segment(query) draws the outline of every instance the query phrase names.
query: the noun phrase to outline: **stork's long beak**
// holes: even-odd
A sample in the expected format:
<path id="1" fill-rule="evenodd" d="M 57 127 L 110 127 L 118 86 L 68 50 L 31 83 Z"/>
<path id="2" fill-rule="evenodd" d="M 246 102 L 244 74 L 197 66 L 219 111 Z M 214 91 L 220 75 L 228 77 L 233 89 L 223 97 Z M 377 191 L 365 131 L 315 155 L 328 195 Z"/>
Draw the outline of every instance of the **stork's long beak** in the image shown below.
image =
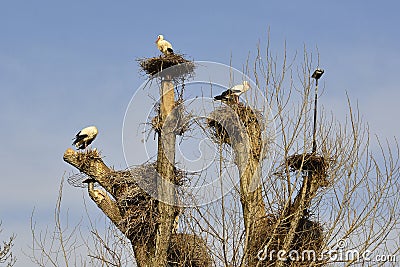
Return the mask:
<path id="1" fill-rule="evenodd" d="M 156 44 L 158 42 L 159 38 L 159 36 L 155 42 Z"/>

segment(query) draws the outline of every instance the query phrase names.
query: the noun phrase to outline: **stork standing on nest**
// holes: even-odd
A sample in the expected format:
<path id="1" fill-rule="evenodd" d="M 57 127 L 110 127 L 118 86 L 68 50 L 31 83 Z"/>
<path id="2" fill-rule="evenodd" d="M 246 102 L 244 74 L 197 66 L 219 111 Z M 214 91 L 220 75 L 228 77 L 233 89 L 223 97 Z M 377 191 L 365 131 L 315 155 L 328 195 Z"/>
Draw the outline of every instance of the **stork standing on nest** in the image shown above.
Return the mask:
<path id="1" fill-rule="evenodd" d="M 98 133 L 98 129 L 94 126 L 90 126 L 83 129 L 77 133 L 72 144 L 73 145 L 75 145 L 77 149 L 81 149 L 81 150 L 85 149 L 93 142 L 96 137 Z"/>
<path id="2" fill-rule="evenodd" d="M 214 100 L 218 100 L 228 102 L 234 100 L 234 102 L 238 104 L 239 102 L 239 96 L 250 89 L 251 88 L 249 82 L 247 81 L 243 81 L 243 83 L 241 84 L 236 85 L 229 89 L 223 92 L 221 93 L 223 94 L 214 97 Z"/>
<path id="3" fill-rule="evenodd" d="M 165 55 L 174 54 L 173 49 L 171 43 L 164 39 L 163 35 L 158 35 L 158 37 L 155 43 L 156 43 L 158 49 Z"/>

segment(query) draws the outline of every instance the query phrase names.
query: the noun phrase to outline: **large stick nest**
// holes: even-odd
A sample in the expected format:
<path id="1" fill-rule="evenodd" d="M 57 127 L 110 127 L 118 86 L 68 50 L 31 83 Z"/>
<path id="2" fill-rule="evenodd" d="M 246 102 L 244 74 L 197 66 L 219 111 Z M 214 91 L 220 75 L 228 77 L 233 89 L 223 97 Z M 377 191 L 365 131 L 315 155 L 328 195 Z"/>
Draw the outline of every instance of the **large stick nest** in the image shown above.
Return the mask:
<path id="1" fill-rule="evenodd" d="M 139 64 L 142 69 L 146 74 L 151 76 L 158 75 L 161 77 L 167 77 L 172 79 L 181 78 L 188 76 L 194 73 L 195 66 L 194 62 L 186 59 L 182 55 L 178 54 L 171 54 L 167 55 L 162 55 L 158 57 L 138 59 Z"/>
<path id="2" fill-rule="evenodd" d="M 263 145 L 261 133 L 264 125 L 263 118 L 261 113 L 247 106 L 240 104 L 232 103 L 221 107 L 214 110 L 207 119 L 206 123 L 211 132 L 215 142 L 222 144 L 227 144 L 231 146 L 237 143 L 243 142 L 243 137 L 247 138 L 250 143 L 252 157 L 260 160 L 262 147 Z"/>
<path id="3" fill-rule="evenodd" d="M 137 167 L 129 171 L 123 171 L 115 172 L 109 179 L 115 180 L 114 185 L 115 194 L 118 196 L 117 204 L 122 214 L 123 219 L 121 222 L 122 228 L 126 230 L 125 235 L 132 241 L 144 243 L 154 239 L 159 221 L 158 201 L 151 196 L 157 192 L 157 180 L 158 174 L 156 171 L 156 163 L 149 163 Z M 170 266 L 191 267 L 210 266 L 211 261 L 206 244 L 201 238 L 194 235 L 182 234 L 172 234 L 170 242 L 170 247 L 168 253 L 168 258 L 170 263 L 178 263 L 178 265 L 173 264 Z M 175 169 L 175 179 L 179 184 L 187 175 L 183 172 Z M 175 217 L 181 211 L 179 207 L 175 207 Z"/>
<path id="4" fill-rule="evenodd" d="M 329 160 L 321 156 L 316 155 L 312 153 L 305 153 L 303 154 L 295 154 L 287 158 L 286 163 L 289 167 L 291 171 L 311 171 L 319 182 L 321 186 L 326 186 L 330 183 L 327 179 L 328 176 L 327 171 L 329 167 Z"/>
<path id="5" fill-rule="evenodd" d="M 117 204 L 122 214 L 123 220 L 121 223 L 126 231 L 126 236 L 131 240 L 145 242 L 156 234 L 157 225 L 159 222 L 158 201 L 151 196 L 157 195 L 157 178 L 158 174 L 156 170 L 156 163 L 151 163 L 139 166 L 131 170 L 115 172 L 113 176 L 109 178 L 114 180 L 114 189 L 117 196 Z M 176 180 L 179 181 L 184 178 L 184 173 L 175 169 Z M 176 208 L 176 213 L 178 213 L 180 209 Z"/>
<path id="6" fill-rule="evenodd" d="M 170 245 L 168 253 L 168 260 L 169 266 L 184 267 L 207 267 L 212 266 L 212 260 L 209 253 L 206 243 L 203 239 L 196 235 L 190 234 L 178 233 L 180 234 L 174 234 L 171 236 Z"/>

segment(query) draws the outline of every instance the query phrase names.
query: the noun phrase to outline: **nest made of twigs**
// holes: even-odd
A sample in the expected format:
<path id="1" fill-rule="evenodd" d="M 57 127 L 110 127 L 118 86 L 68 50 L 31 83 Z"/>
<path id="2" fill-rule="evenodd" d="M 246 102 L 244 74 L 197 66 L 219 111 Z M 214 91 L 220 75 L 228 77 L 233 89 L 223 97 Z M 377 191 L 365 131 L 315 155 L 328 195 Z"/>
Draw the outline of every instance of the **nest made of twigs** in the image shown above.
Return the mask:
<path id="1" fill-rule="evenodd" d="M 272 266 L 271 263 L 278 261 L 276 253 L 270 254 L 271 250 L 276 252 L 284 248 L 283 247 L 284 241 L 289 231 L 291 222 L 289 218 L 282 219 L 276 230 L 275 229 L 279 217 L 277 216 L 270 215 L 259 221 L 255 228 L 255 234 L 251 236 L 256 239 L 253 243 L 255 246 L 250 249 L 252 255 L 256 255 L 262 250 L 266 251 L 265 253 L 266 258 L 257 266 Z M 320 223 L 312 220 L 306 216 L 301 217 L 292 242 L 288 251 L 296 251 L 301 255 L 303 251 L 315 251 L 317 258 L 324 245 L 324 238 L 323 229 Z M 296 266 L 309 266 L 310 262 L 317 263 L 311 259 L 305 258 L 294 264 Z M 286 266 L 292 266 L 289 262 Z M 270 257 L 272 254 L 272 260 Z"/>
<path id="2" fill-rule="evenodd" d="M 171 236 L 170 244 L 168 254 L 168 266 L 191 267 L 207 267 L 212 266 L 212 260 L 208 249 L 205 241 L 200 237 L 196 235 L 192 234 L 178 233 Z"/>
<path id="3" fill-rule="evenodd" d="M 157 189 L 155 173 L 151 170 L 154 169 L 154 164 L 145 164 L 130 170 L 118 171 L 112 172 L 108 178 L 113 186 L 113 193 L 116 197 L 116 203 L 121 213 L 122 219 L 120 222 L 121 229 L 125 229 L 125 235 L 131 240 L 140 241 L 144 242 L 149 238 L 155 234 L 156 228 L 158 221 L 159 215 L 157 207 L 158 201 L 154 200 L 150 194 L 156 192 Z"/>
<path id="4" fill-rule="evenodd" d="M 122 220 L 119 224 L 121 229 L 125 229 L 124 234 L 131 240 L 145 242 L 155 235 L 159 219 L 158 202 L 154 197 L 157 193 L 157 180 L 158 174 L 156 170 L 156 163 L 147 163 L 128 170 L 120 171 L 115 171 L 110 174 L 108 179 L 112 185 L 113 195 L 116 196 L 116 203 L 121 213 Z M 176 180 L 183 180 L 184 174 L 176 169 Z"/>
<path id="5" fill-rule="evenodd" d="M 139 64 L 143 71 L 148 75 L 154 76 L 158 75 L 161 77 L 169 77 L 170 79 L 174 79 L 189 76 L 194 73 L 195 66 L 194 62 L 186 59 L 182 55 L 178 54 L 171 54 L 167 55 L 162 55 L 158 57 L 138 59 Z"/>
<path id="6" fill-rule="evenodd" d="M 286 163 L 289 167 L 291 171 L 311 171 L 315 177 L 319 180 L 321 186 L 326 186 L 330 183 L 327 178 L 327 170 L 329 166 L 329 160 L 321 156 L 319 156 L 313 153 L 305 153 L 303 154 L 295 154 L 287 158 Z"/>
<path id="7" fill-rule="evenodd" d="M 215 142 L 222 144 L 233 145 L 237 143 L 243 142 L 243 138 L 247 138 L 250 144 L 252 156 L 258 159 L 261 157 L 261 152 L 263 144 L 261 134 L 263 126 L 263 118 L 260 112 L 242 104 L 230 103 L 214 110 L 206 120 L 207 125 L 210 130 Z"/>

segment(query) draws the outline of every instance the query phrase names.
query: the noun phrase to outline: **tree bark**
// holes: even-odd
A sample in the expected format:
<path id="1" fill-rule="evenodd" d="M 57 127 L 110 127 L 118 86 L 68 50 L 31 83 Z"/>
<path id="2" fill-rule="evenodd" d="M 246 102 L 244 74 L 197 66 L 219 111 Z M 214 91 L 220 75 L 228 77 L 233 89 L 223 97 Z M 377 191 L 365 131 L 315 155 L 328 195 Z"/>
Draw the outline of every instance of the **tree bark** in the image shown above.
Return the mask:
<path id="1" fill-rule="evenodd" d="M 98 189 L 94 189 L 94 186 L 93 182 L 89 182 L 88 188 L 88 192 L 90 197 L 97 205 L 110 219 L 121 231 L 121 232 L 125 232 L 126 229 L 120 225 L 122 218 L 121 214 L 117 205 L 116 202 L 109 197 L 108 193 L 102 190 Z"/>
<path id="2" fill-rule="evenodd" d="M 258 246 L 255 236 L 258 233 L 254 231 L 257 229 L 257 223 L 266 216 L 265 206 L 262 198 L 261 177 L 261 172 L 258 160 L 248 158 L 245 168 L 239 168 L 241 201 L 244 221 L 245 233 L 245 244 L 243 266 L 252 266 L 251 264 L 258 261 L 255 254 L 250 252 L 252 249 Z"/>
<path id="3" fill-rule="evenodd" d="M 112 186 L 113 185 L 108 178 L 113 171 L 105 165 L 97 151 L 90 151 L 90 153 L 79 153 L 69 148 L 65 152 L 63 157 L 64 161 L 70 164 L 75 167 L 79 170 L 98 182 L 106 191 L 112 194 L 115 199 L 115 194 L 113 194 Z"/>
<path id="4" fill-rule="evenodd" d="M 232 147 L 235 152 L 235 160 L 239 171 L 240 181 L 240 198 L 242 207 L 245 231 L 245 244 L 242 266 L 252 266 L 251 264 L 258 261 L 257 256 L 251 253 L 251 249 L 257 246 L 255 238 L 257 225 L 266 215 L 265 205 L 262 198 L 261 169 L 260 162 L 262 158 L 261 152 L 262 142 L 260 125 L 254 113 L 250 108 L 236 107 L 234 105 L 233 109 L 237 110 L 237 113 L 244 127 L 238 126 L 238 136 L 233 138 Z"/>
<path id="5" fill-rule="evenodd" d="M 172 81 L 164 79 L 161 85 L 161 101 L 159 118 L 161 122 L 162 128 L 158 136 L 158 146 L 157 171 L 160 176 L 158 180 L 157 185 L 159 203 L 158 207 L 160 216 L 159 223 L 155 240 L 155 253 L 151 266 L 158 267 L 165 267 L 167 264 L 167 256 L 173 224 L 175 217 L 175 207 L 170 203 L 175 203 L 175 191 L 174 187 L 175 173 L 174 167 L 175 163 L 175 146 L 176 138 L 174 126 L 176 121 L 172 112 L 175 105 L 174 87 Z"/>
<path id="6" fill-rule="evenodd" d="M 286 251 L 290 251 L 292 249 L 293 243 L 300 221 L 304 215 L 304 211 L 311 205 L 311 201 L 315 196 L 319 187 L 316 179 L 317 177 L 314 172 L 309 171 L 303 178 L 301 189 L 295 199 L 292 206 L 287 215 L 287 217 L 290 217 L 290 224 L 288 232 L 285 236 L 283 241 L 282 250 Z M 277 261 L 277 267 L 285 266 L 285 261 Z"/>

